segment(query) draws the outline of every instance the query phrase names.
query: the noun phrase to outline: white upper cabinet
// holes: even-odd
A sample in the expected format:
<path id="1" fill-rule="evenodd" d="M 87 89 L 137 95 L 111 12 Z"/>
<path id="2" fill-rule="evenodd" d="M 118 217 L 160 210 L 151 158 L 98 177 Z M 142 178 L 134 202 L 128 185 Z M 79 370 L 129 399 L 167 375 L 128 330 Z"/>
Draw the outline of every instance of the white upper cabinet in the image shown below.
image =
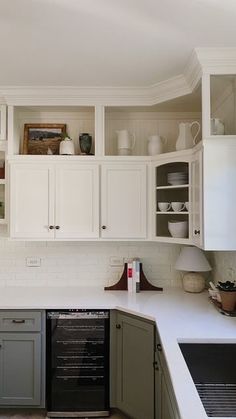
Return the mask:
<path id="1" fill-rule="evenodd" d="M 45 164 L 14 164 L 11 166 L 10 177 L 10 236 L 14 238 L 35 239 L 49 239 L 53 238 L 53 229 L 54 217 L 54 202 L 53 167 Z"/>
<path id="2" fill-rule="evenodd" d="M 191 216 L 190 221 L 191 231 L 190 236 L 191 234 L 193 244 L 199 247 L 203 247 L 203 236 L 204 236 L 202 215 L 203 207 L 203 191 L 202 186 L 203 178 L 202 180 L 203 175 L 202 164 L 202 153 L 203 155 L 202 149 L 195 152 L 193 156 L 193 160 L 191 163 L 191 183 L 190 194 L 191 198 L 190 202 Z"/>
<path id="3" fill-rule="evenodd" d="M 128 163 L 120 164 L 112 163 L 114 164 L 106 164 L 102 165 L 101 194 L 101 238 L 142 239 L 146 238 L 146 204 L 147 200 L 146 173 L 147 168 L 145 163 L 139 164 Z"/>
<path id="4" fill-rule="evenodd" d="M 211 141 L 205 141 L 203 145 L 203 216 L 204 234 L 203 245 L 205 250 L 236 250 L 236 219 L 235 215 L 236 201 L 236 139 L 225 138 L 224 141 L 219 140 Z"/>
<path id="5" fill-rule="evenodd" d="M 6 140 L 6 135 L 7 135 L 6 131 L 7 115 L 7 109 L 6 105 L 0 105 L 0 140 Z"/>
<path id="6" fill-rule="evenodd" d="M 57 164 L 56 169 L 55 220 L 55 233 L 57 238 L 62 238 L 66 239 L 71 238 L 90 238 L 98 237 L 99 233 L 99 170 L 98 165 L 70 164 Z"/>
<path id="7" fill-rule="evenodd" d="M 26 163 L 22 164 L 12 163 L 10 169 L 10 191 L 11 201 L 10 224 L 10 236 L 14 238 L 31 239 L 74 239 L 98 237 L 99 233 L 99 207 L 98 188 L 99 184 L 98 169 L 98 165 L 53 164 L 49 165 L 41 163 L 31 164 Z"/>
<path id="8" fill-rule="evenodd" d="M 153 239 L 158 241 L 189 244 L 191 239 L 191 230 L 190 215 L 191 211 L 190 192 L 190 187 L 191 177 L 189 168 L 191 159 L 191 152 L 182 152 L 172 153 L 166 158 L 156 158 L 153 164 L 153 199 L 154 203 L 153 220 Z"/>

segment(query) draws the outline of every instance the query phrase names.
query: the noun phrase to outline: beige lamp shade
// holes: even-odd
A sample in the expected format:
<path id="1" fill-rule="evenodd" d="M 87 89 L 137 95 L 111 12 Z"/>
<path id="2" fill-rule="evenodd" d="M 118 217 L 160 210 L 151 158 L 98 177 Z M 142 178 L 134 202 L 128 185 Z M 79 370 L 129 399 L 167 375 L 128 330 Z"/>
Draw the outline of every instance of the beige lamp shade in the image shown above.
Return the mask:
<path id="1" fill-rule="evenodd" d="M 212 269 L 204 254 L 201 250 L 196 247 L 192 246 L 187 246 L 182 248 L 180 254 L 178 258 L 175 266 L 176 270 L 187 271 L 187 272 L 183 277 L 183 289 L 188 292 L 194 293 L 198 293 L 204 290 L 205 286 L 205 280 L 203 276 L 198 272 L 206 272 Z"/>
<path id="2" fill-rule="evenodd" d="M 201 272 L 206 272 L 211 270 L 212 269 L 202 250 L 196 247 L 192 246 L 186 246 L 181 249 L 181 250 L 180 254 L 176 262 L 175 269 L 178 270 L 182 271 Z"/>

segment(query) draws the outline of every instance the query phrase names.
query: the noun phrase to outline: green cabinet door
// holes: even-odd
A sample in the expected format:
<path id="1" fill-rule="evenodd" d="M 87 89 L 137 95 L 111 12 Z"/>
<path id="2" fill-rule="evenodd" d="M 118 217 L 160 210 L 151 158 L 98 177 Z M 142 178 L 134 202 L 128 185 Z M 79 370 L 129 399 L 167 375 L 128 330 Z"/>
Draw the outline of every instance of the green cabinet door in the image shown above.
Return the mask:
<path id="1" fill-rule="evenodd" d="M 169 373 L 165 357 L 161 345 L 159 336 L 157 331 L 156 334 L 156 340 L 155 363 L 155 419 L 180 419 L 179 412 L 175 396 L 173 387 Z"/>
<path id="2" fill-rule="evenodd" d="M 40 405 L 41 397 L 41 333 L 0 333 L 0 405 L 18 406 L 22 405 L 31 406 L 35 406 Z"/>
<path id="3" fill-rule="evenodd" d="M 119 313 L 117 315 L 117 378 L 117 407 L 133 419 L 154 419 L 154 370 L 153 366 L 154 358 L 154 327 L 150 322 Z"/>
<path id="4" fill-rule="evenodd" d="M 178 418 L 175 413 L 171 400 L 168 389 L 164 374 L 162 374 L 162 383 L 161 402 L 161 418 L 159 419 L 178 419 Z"/>

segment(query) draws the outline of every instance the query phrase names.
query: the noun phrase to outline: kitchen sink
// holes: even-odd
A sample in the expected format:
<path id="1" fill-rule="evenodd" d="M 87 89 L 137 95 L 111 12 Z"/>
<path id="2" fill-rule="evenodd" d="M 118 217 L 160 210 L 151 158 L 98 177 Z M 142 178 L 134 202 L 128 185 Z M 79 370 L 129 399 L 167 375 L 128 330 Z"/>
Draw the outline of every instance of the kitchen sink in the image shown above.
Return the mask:
<path id="1" fill-rule="evenodd" d="M 209 417 L 236 417 L 236 344 L 231 344 L 225 343 L 221 344 L 215 343 L 180 343 L 179 345 L 189 370 L 206 412 Z"/>

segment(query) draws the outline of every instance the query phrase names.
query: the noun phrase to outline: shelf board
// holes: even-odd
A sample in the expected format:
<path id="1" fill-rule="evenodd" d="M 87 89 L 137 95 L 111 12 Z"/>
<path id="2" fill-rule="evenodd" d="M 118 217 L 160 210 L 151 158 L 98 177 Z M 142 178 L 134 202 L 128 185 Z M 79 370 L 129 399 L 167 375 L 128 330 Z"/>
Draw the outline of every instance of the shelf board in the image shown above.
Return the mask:
<path id="1" fill-rule="evenodd" d="M 3 219 L 0 219 L 0 225 L 8 224 L 7 223 L 7 222 L 5 218 L 1 218 Z"/>
<path id="2" fill-rule="evenodd" d="M 188 184 L 184 184 L 182 185 L 175 185 L 161 186 L 157 186 L 156 189 L 159 190 L 177 189 L 185 188 L 189 188 L 190 185 Z"/>
<path id="3" fill-rule="evenodd" d="M 0 179 L 0 185 L 5 185 L 6 184 L 6 180 L 4 179 Z"/>
<path id="4" fill-rule="evenodd" d="M 166 236 L 155 236 L 155 239 L 158 241 L 166 242 L 171 243 L 188 244 L 190 243 L 190 238 L 181 238 Z"/>
<path id="5" fill-rule="evenodd" d="M 187 211 L 177 211 L 179 212 L 175 211 L 156 211 L 156 214 L 163 214 L 174 215 L 178 215 L 182 214 L 189 215 L 189 212 Z"/>

